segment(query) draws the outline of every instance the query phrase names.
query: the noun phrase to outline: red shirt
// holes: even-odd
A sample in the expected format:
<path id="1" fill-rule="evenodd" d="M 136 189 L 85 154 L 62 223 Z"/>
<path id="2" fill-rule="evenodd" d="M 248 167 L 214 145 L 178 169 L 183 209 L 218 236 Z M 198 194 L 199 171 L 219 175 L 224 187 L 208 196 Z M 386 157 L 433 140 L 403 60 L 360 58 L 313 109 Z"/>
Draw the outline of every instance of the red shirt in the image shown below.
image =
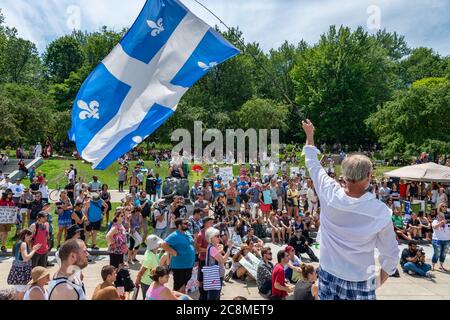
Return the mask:
<path id="1" fill-rule="evenodd" d="M 400 184 L 399 187 L 399 193 L 401 198 L 406 198 L 406 196 L 407 184 Z"/>
<path id="2" fill-rule="evenodd" d="M 14 207 L 15 205 L 13 201 L 9 199 L 5 199 L 7 200 L 0 200 L 0 206 L 9 207 Z"/>
<path id="3" fill-rule="evenodd" d="M 206 230 L 202 229 L 197 239 L 197 244 L 198 244 L 200 248 L 207 249 L 208 245 L 208 243 L 206 240 L 205 231 Z M 206 260 L 206 252 L 201 252 L 199 255 L 199 260 L 204 261 Z"/>
<path id="4" fill-rule="evenodd" d="M 288 295 L 289 294 L 285 291 L 281 291 L 275 288 L 275 282 L 277 282 L 281 285 L 285 286 L 285 276 L 284 267 L 280 264 L 278 262 L 274 268 L 272 274 L 272 296 L 280 297 L 284 297 Z"/>

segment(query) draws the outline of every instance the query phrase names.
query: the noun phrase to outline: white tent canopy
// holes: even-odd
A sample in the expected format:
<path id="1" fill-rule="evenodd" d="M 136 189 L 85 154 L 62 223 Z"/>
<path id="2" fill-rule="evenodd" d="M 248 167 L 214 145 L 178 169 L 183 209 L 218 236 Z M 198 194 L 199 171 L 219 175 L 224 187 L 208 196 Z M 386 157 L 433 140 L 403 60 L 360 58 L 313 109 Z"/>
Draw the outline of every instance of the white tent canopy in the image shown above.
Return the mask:
<path id="1" fill-rule="evenodd" d="M 430 162 L 422 164 L 408 166 L 384 173 L 387 177 L 398 177 L 402 179 L 415 181 L 438 182 L 450 182 L 450 167 L 445 166 L 436 164 L 437 163 Z"/>

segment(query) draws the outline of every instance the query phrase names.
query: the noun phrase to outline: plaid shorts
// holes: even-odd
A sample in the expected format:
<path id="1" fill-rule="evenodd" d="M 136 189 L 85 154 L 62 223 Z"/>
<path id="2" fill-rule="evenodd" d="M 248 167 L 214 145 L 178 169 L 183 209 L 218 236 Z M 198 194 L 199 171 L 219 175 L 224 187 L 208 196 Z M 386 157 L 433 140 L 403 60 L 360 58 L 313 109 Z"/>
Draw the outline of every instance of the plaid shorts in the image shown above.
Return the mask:
<path id="1" fill-rule="evenodd" d="M 366 281 L 354 282 L 343 280 L 325 271 L 321 268 L 319 268 L 318 273 L 319 285 L 318 283 L 319 295 L 319 300 L 376 300 L 376 296 L 375 292 L 376 286 L 376 278 L 370 279 Z"/>

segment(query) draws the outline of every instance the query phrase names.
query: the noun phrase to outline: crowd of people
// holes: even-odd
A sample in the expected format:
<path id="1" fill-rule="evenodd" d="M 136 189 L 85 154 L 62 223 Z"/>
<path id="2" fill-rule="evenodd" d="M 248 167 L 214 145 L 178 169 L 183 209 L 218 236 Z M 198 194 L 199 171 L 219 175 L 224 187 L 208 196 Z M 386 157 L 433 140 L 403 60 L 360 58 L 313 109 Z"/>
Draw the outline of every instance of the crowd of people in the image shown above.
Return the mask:
<path id="1" fill-rule="evenodd" d="M 124 186 L 130 186 L 119 205 L 112 214 L 111 194 L 108 187 L 95 176 L 88 182 L 78 175 L 73 165 L 66 171 L 68 183 L 54 204 L 50 204 L 44 173 L 34 171 L 29 177 L 31 186 L 25 187 L 20 179 L 12 183 L 6 177 L 0 177 L 2 192 L 0 206 L 17 207 L 16 242 L 12 249 L 14 260 L 7 282 L 15 287 L 15 299 L 34 300 L 58 299 L 77 300 L 87 299 L 83 284 L 83 269 L 89 266 L 89 249 L 98 251 L 97 239 L 101 226 L 105 226 L 110 262 L 101 271 L 102 283 L 98 285 L 91 299 L 97 300 L 122 300 L 130 298 L 130 293 L 139 287 L 145 300 L 190 300 L 193 292 L 198 290 L 200 300 L 219 300 L 223 286 L 230 281 L 256 281 L 260 294 L 269 299 L 284 299 L 288 296 L 297 300 L 315 300 L 319 298 L 317 279 L 319 271 L 311 263 L 320 261 L 312 249 L 317 246 L 316 235 L 321 225 L 321 203 L 313 182 L 304 167 L 292 175 L 282 168 L 280 176 L 260 173 L 257 167 L 249 170 L 242 164 L 238 176 L 229 181 L 216 174 L 211 178 L 196 181 L 190 189 L 189 198 L 177 195 L 162 197 L 162 178 L 146 169 L 142 160 L 131 170 L 127 159 L 122 157 L 117 177 L 119 192 L 125 192 Z M 439 270 L 445 270 L 444 261 L 450 242 L 447 207 L 449 188 L 445 185 L 389 180 L 376 181 L 373 176 L 366 191 L 373 194 L 393 211 L 392 224 L 398 240 L 408 240 L 408 249 L 403 250 L 400 264 L 405 272 L 428 276 L 439 260 Z M 425 264 L 425 255 L 415 240 L 422 239 L 432 241 L 434 252 L 431 265 Z M 51 277 L 47 269 L 50 265 L 48 255 L 52 247 L 56 247 L 59 270 Z M 168 176 L 178 179 L 186 178 L 189 174 L 183 165 L 171 164 Z M 432 205 L 432 212 L 415 211 L 407 204 L 413 199 L 420 199 Z M 327 175 L 343 188 L 347 183 L 343 176 L 336 177 L 332 161 L 328 160 Z M 2 253 L 7 253 L 5 244 L 12 225 L 0 225 Z M 140 267 L 137 277 L 132 280 L 128 268 L 135 264 Z M 52 231 L 52 215 L 58 218 L 58 230 Z M 146 248 L 142 262 L 136 258 L 140 248 Z M 268 243 L 281 245 L 281 249 L 273 253 L 273 246 Z M 166 284 L 173 278 L 172 289 Z"/>

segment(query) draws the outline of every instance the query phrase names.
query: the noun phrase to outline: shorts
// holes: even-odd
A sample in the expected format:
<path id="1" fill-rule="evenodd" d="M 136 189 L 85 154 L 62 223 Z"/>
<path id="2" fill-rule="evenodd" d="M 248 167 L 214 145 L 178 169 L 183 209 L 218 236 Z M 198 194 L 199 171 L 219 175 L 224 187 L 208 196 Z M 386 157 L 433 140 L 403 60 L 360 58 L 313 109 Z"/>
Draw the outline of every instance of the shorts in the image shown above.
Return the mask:
<path id="1" fill-rule="evenodd" d="M 90 222 L 89 225 L 86 226 L 86 231 L 90 232 L 91 231 L 99 231 L 100 229 L 102 220 L 101 220 L 94 222 Z"/>
<path id="2" fill-rule="evenodd" d="M 13 286 L 16 291 L 18 292 L 25 293 L 27 291 L 28 287 L 27 285 L 15 285 Z"/>
<path id="3" fill-rule="evenodd" d="M 187 285 L 192 276 L 192 268 L 188 268 L 190 269 L 172 269 L 174 279 L 173 290 L 175 291 L 179 291 L 182 287 Z"/>
<path id="4" fill-rule="evenodd" d="M 274 211 L 277 211 L 278 209 L 278 199 L 272 199 L 271 209 Z"/>
<path id="5" fill-rule="evenodd" d="M 67 229 L 71 227 L 72 225 L 71 220 L 59 220 L 58 222 L 58 226 L 59 228 L 63 228 Z"/>
<path id="6" fill-rule="evenodd" d="M 248 202 L 249 198 L 249 196 L 247 195 L 241 195 L 239 196 L 240 202 Z"/>
<path id="7" fill-rule="evenodd" d="M 0 224 L 0 232 L 7 232 L 11 231 L 12 227 L 12 224 Z"/>
<path id="8" fill-rule="evenodd" d="M 136 246 L 135 245 L 135 239 L 132 237 L 130 237 L 130 239 L 128 249 L 131 250 L 135 250 L 139 249 L 140 245 Z"/>

